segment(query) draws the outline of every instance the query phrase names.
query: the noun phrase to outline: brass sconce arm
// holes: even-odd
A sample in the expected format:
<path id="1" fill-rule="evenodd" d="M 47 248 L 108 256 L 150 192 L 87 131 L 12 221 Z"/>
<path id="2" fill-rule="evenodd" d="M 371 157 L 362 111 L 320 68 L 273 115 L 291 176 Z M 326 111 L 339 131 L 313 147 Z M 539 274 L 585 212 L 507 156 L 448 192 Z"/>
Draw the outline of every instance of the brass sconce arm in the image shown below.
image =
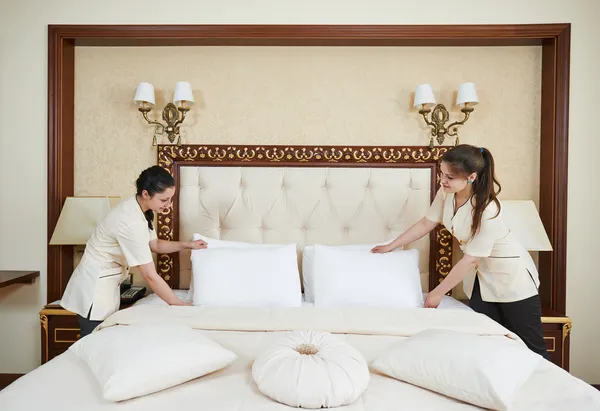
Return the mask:
<path id="1" fill-rule="evenodd" d="M 148 112 L 152 110 L 151 109 L 150 107 L 140 107 L 138 110 L 142 113 L 143 117 L 148 123 L 148 124 L 157 126 L 156 127 L 156 133 L 159 134 L 163 134 L 165 128 L 164 125 L 159 122 L 155 121 L 151 121 L 148 117 Z"/>
<path id="2" fill-rule="evenodd" d="M 467 120 L 468 120 L 470 115 L 474 110 L 472 107 L 468 107 L 468 102 L 465 106 L 465 108 L 461 109 L 461 111 L 464 115 L 464 117 L 462 121 L 456 121 L 450 124 L 447 128 L 447 132 L 448 136 L 454 137 L 458 137 L 458 130 L 457 126 L 459 126 L 464 125 Z"/>
<path id="3" fill-rule="evenodd" d="M 435 129 L 436 127 L 436 126 L 431 120 L 430 122 L 428 116 L 431 111 L 431 109 L 423 108 L 417 112 L 423 116 L 423 118 L 427 126 L 429 126 Z"/>

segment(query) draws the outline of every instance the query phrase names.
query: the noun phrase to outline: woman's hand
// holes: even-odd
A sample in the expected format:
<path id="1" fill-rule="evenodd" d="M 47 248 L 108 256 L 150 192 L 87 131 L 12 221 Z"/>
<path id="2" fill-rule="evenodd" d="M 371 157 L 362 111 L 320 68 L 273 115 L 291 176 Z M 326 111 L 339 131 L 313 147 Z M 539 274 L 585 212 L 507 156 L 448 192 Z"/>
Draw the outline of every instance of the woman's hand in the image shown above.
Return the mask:
<path id="1" fill-rule="evenodd" d="M 381 245 L 375 247 L 370 250 L 373 253 L 387 253 L 393 251 L 394 248 L 389 245 Z"/>
<path id="2" fill-rule="evenodd" d="M 201 240 L 195 240 L 197 241 L 192 241 L 187 244 L 187 248 L 192 249 L 203 249 L 207 248 L 207 244 L 205 241 Z"/>
<path id="3" fill-rule="evenodd" d="M 435 289 L 433 291 L 429 293 L 424 303 L 424 308 L 437 308 L 441 302 L 444 296 L 443 294 L 439 294 Z"/>
<path id="4" fill-rule="evenodd" d="M 178 300 L 171 304 L 169 305 L 176 306 L 192 306 L 192 304 L 191 302 L 183 301 L 179 299 Z"/>

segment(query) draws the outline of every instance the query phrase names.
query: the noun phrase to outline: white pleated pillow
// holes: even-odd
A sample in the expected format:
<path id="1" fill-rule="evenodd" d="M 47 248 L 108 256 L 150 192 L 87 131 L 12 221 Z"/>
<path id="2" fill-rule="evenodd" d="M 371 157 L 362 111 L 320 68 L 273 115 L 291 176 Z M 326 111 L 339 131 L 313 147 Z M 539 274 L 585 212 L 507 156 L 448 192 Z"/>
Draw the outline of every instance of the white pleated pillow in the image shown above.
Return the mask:
<path id="1" fill-rule="evenodd" d="M 261 392 L 274 400 L 292 407 L 313 408 L 328 408 L 350 404 L 360 397 L 370 382 L 370 373 L 365 359 L 358 351 L 339 337 L 326 332 L 301 330 L 290 332 L 262 352 L 254 362 L 252 370 L 253 378 Z"/>

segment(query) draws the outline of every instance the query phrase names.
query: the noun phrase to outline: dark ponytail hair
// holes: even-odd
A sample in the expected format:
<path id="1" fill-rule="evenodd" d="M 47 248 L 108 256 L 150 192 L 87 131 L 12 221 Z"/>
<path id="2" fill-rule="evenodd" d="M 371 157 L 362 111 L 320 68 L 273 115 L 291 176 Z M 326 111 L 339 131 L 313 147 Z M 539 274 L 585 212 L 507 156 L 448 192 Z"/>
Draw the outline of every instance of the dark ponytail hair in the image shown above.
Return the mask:
<path id="1" fill-rule="evenodd" d="M 166 188 L 175 187 L 175 182 L 170 173 L 160 166 L 153 166 L 146 169 L 141 173 L 136 181 L 136 193 L 138 196 L 142 196 L 143 190 L 147 191 L 148 195 L 152 198 L 155 194 L 164 192 Z M 153 226 L 154 214 L 152 210 L 148 210 L 144 212 L 147 221 L 149 229 L 153 230 Z"/>
<path id="2" fill-rule="evenodd" d="M 477 177 L 472 183 L 472 188 L 474 199 L 473 222 L 471 228 L 471 239 L 477 234 L 481 225 L 482 215 L 487 206 L 492 202 L 496 203 L 497 207 L 497 212 L 494 218 L 498 216 L 501 206 L 497 197 L 501 190 L 501 185 L 497 180 L 495 174 L 495 166 L 493 157 L 490 151 L 485 148 L 481 148 L 470 145 L 462 144 L 451 149 L 442 156 L 441 161 L 447 163 L 451 170 L 458 174 L 468 174 L 477 173 Z"/>

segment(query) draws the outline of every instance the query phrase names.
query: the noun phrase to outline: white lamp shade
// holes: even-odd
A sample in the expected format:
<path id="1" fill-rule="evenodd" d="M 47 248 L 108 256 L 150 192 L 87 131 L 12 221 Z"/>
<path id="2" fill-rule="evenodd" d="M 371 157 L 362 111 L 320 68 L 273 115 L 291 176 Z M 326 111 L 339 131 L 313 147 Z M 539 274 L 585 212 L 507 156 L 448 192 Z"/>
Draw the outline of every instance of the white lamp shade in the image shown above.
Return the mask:
<path id="1" fill-rule="evenodd" d="M 414 102 L 414 108 L 422 105 L 428 106 L 435 105 L 436 103 L 432 89 L 430 84 L 423 84 L 416 87 Z"/>
<path id="2" fill-rule="evenodd" d="M 155 101 L 154 88 L 152 84 L 144 82 L 142 82 L 138 85 L 134 99 L 134 103 L 139 105 L 144 102 L 154 105 Z"/>
<path id="3" fill-rule="evenodd" d="M 63 207 L 49 244 L 52 245 L 82 245 L 87 243 L 97 225 L 120 201 L 120 197 L 68 197 Z"/>
<path id="4" fill-rule="evenodd" d="M 193 105 L 195 102 L 193 97 L 192 88 L 188 82 L 177 82 L 174 93 L 173 101 L 176 106 L 181 106 L 183 101 L 188 105 Z"/>
<path id="5" fill-rule="evenodd" d="M 501 207 L 504 220 L 508 227 L 515 236 L 521 245 L 530 251 L 552 251 L 553 249 L 535 205 L 532 200 L 513 200 L 509 201 L 501 201 Z"/>
<path id="6" fill-rule="evenodd" d="M 467 82 L 469 83 L 464 83 L 459 86 L 456 103 L 459 106 L 464 107 L 466 102 L 471 105 L 475 105 L 479 102 L 476 90 L 475 84 L 471 82 Z"/>

